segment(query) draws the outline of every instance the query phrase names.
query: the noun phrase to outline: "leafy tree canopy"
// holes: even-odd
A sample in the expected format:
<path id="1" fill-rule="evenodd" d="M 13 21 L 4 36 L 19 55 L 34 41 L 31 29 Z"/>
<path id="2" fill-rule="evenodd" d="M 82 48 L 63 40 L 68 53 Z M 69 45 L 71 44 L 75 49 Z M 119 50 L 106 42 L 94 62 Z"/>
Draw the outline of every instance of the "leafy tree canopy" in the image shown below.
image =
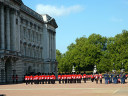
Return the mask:
<path id="1" fill-rule="evenodd" d="M 123 30 L 121 34 L 118 34 L 114 37 L 109 37 L 109 38 L 101 36 L 102 35 L 97 34 L 93 34 L 88 37 L 88 38 L 84 36 L 79 38 L 76 38 L 75 43 L 72 43 L 67 47 L 68 51 L 63 54 L 58 50 L 56 50 L 56 58 L 58 62 L 58 68 L 60 72 L 71 72 L 74 64 L 76 71 L 92 71 L 94 65 L 97 65 L 97 68 L 98 72 L 112 71 L 115 67 L 116 70 L 121 70 L 119 69 L 126 68 L 124 69 L 128 70 L 128 32 L 127 30 Z"/>

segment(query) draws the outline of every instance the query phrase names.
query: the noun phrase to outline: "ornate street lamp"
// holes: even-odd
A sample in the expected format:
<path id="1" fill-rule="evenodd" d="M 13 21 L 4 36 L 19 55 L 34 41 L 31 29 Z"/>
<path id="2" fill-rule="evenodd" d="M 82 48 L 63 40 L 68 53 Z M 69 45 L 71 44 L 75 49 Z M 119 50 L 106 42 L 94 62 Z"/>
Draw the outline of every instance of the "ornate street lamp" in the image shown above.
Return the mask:
<path id="1" fill-rule="evenodd" d="M 74 64 L 72 68 L 72 73 L 75 73 L 75 69 Z"/>
<path id="2" fill-rule="evenodd" d="M 96 65 L 94 65 L 93 74 L 96 74 L 97 70 Z"/>

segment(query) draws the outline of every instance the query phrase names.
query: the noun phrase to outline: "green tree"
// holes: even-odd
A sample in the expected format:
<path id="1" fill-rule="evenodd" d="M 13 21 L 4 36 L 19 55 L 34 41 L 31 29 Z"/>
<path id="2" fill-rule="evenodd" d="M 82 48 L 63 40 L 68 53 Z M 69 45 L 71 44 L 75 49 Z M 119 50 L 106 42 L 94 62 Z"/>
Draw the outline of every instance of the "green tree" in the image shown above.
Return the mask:
<path id="1" fill-rule="evenodd" d="M 84 71 L 93 70 L 93 66 L 96 65 L 97 65 L 97 69 L 99 73 L 100 72 L 110 71 L 115 68 L 117 70 L 119 70 L 124 67 L 127 71 L 128 69 L 128 31 L 124 30 L 123 30 L 121 34 L 118 34 L 114 37 L 107 38 L 102 36 L 98 34 L 93 34 L 91 35 L 87 38 L 84 36 L 76 39 L 75 42 L 76 43 L 72 43 L 67 47 L 68 51 L 63 54 L 60 53 L 58 49 L 57 51 L 57 55 L 58 67 L 60 72 L 71 72 L 72 70 L 72 66 L 74 65 L 76 69 L 76 71 Z M 113 66 L 113 62 L 114 64 L 116 66 Z"/>

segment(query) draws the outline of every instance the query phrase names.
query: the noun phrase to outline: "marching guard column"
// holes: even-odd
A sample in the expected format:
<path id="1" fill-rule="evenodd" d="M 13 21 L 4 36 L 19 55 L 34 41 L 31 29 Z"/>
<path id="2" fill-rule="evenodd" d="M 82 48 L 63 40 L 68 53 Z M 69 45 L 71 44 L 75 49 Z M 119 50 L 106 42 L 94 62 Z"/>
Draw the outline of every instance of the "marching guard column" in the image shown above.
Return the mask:
<path id="1" fill-rule="evenodd" d="M 1 34 L 0 38 L 1 38 L 0 42 L 1 46 L 0 45 L 1 49 L 5 49 L 5 39 L 4 26 L 5 25 L 4 22 L 4 5 L 0 4 L 0 20 L 1 18 L 0 23 L 0 25 L 1 29 L 0 27 Z"/>

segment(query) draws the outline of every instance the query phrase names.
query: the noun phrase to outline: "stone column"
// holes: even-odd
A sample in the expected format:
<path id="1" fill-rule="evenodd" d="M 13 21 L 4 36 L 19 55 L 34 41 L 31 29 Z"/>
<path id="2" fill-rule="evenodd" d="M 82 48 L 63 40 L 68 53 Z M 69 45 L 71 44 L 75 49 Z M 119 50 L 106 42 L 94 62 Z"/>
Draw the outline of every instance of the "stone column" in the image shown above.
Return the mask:
<path id="1" fill-rule="evenodd" d="M 7 43 L 7 50 L 10 50 L 10 18 L 9 7 L 6 7 L 6 33 L 7 39 L 6 37 L 7 41 L 6 40 Z"/>
<path id="2" fill-rule="evenodd" d="M 20 17 L 20 12 L 18 10 L 18 19 L 17 24 L 18 22 L 17 27 L 18 27 L 17 32 L 17 42 L 16 40 L 17 44 L 17 51 L 20 52 L 20 38 L 21 40 L 20 31 L 21 33 L 20 24 L 21 26 L 20 22 L 21 24 Z"/>
<path id="3" fill-rule="evenodd" d="M 52 32 L 52 59 L 56 59 L 54 57 L 54 32 Z"/>
<path id="4" fill-rule="evenodd" d="M 21 24 L 20 26 L 20 37 L 22 41 L 23 39 L 23 28 Z"/>
<path id="5" fill-rule="evenodd" d="M 53 37 L 54 45 L 53 43 L 54 47 L 53 49 L 54 51 L 53 50 L 54 54 L 53 52 L 54 56 L 53 58 L 56 59 L 56 32 L 54 32 Z"/>
<path id="6" fill-rule="evenodd" d="M 15 10 L 13 8 L 11 11 L 11 49 L 12 51 L 16 51 L 16 29 L 15 31 L 16 27 L 15 29 L 16 25 L 15 14 Z"/>
<path id="7" fill-rule="evenodd" d="M 43 49 L 43 53 L 42 51 L 43 57 L 44 59 L 48 59 L 49 57 L 49 34 L 47 28 L 47 24 L 44 24 L 43 27 L 43 32 L 42 36 L 43 36 L 42 41 Z"/>
<path id="8" fill-rule="evenodd" d="M 5 49 L 5 38 L 4 25 L 5 25 L 4 22 L 4 5 L 0 4 L 0 28 L 1 36 L 0 34 L 1 41 L 0 39 L 1 49 Z"/>
<path id="9" fill-rule="evenodd" d="M 51 33 L 48 29 L 49 37 L 49 57 L 51 60 Z"/>
<path id="10" fill-rule="evenodd" d="M 54 46 L 55 42 L 54 44 L 55 40 L 54 33 L 53 34 L 53 59 L 55 59 L 55 52 L 56 48 L 55 50 L 55 44 Z"/>

